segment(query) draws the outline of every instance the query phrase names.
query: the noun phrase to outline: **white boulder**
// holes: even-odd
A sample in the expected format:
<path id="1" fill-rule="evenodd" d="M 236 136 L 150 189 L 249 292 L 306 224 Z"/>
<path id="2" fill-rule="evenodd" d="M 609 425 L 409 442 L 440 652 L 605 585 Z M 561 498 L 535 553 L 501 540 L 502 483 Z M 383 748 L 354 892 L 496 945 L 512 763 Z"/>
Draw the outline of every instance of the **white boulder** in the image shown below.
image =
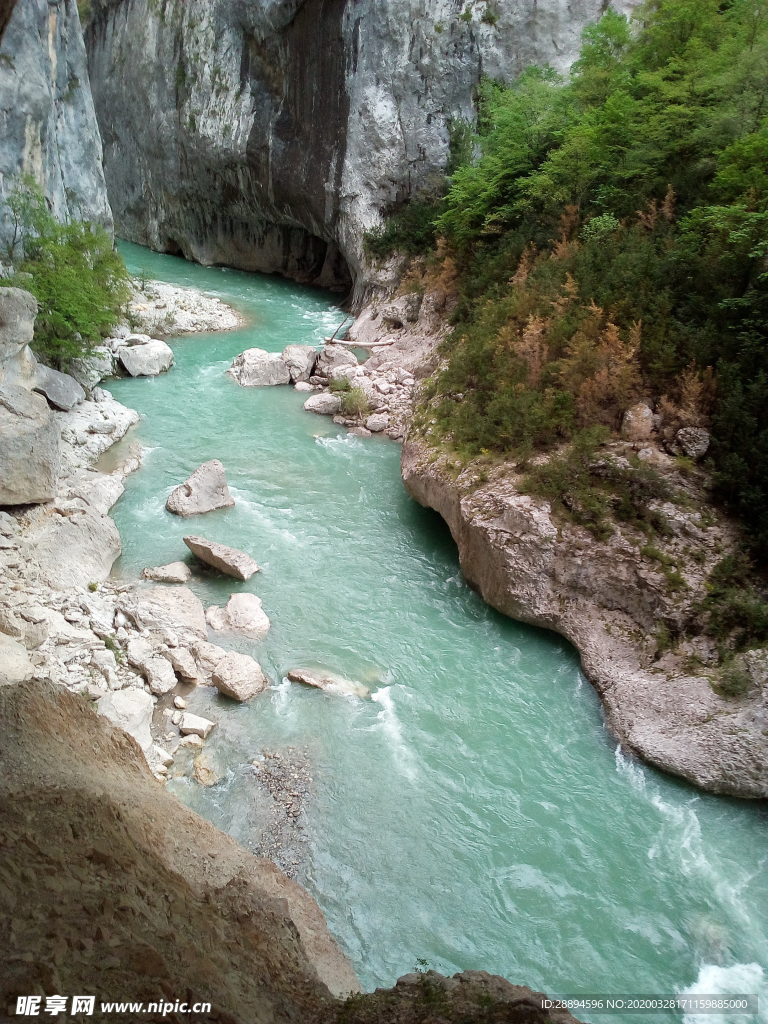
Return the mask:
<path id="1" fill-rule="evenodd" d="M 106 694 L 98 702 L 98 713 L 109 719 L 112 723 L 134 737 L 146 755 L 153 745 L 150 729 L 154 707 L 154 702 L 151 696 L 142 689 L 136 688 L 127 688 Z"/>
<path id="2" fill-rule="evenodd" d="M 130 376 L 156 376 L 170 369 L 174 361 L 173 351 L 165 342 L 155 339 L 143 340 L 145 336 L 132 336 L 127 339 L 127 343 L 118 350 L 119 360 Z"/>
<path id="3" fill-rule="evenodd" d="M 303 408 L 307 411 L 320 415 L 334 415 L 339 412 L 341 405 L 341 397 L 327 392 L 322 392 L 311 396 L 305 401 Z"/>
<path id="4" fill-rule="evenodd" d="M 289 345 L 283 351 L 282 358 L 288 369 L 291 383 L 308 382 L 312 374 L 318 357 L 317 351 L 313 346 L 297 345 Z"/>
<path id="5" fill-rule="evenodd" d="M 243 552 L 218 543 L 209 541 L 199 536 L 187 536 L 182 539 L 186 546 L 203 562 L 217 569 L 226 575 L 245 581 L 255 573 L 259 571 L 259 566 L 250 556 Z"/>
<path id="6" fill-rule="evenodd" d="M 229 651 L 216 667 L 212 675 L 212 682 L 222 694 L 239 701 L 244 702 L 266 689 L 268 685 L 268 681 L 263 671 L 256 661 L 249 656 Z"/>
<path id="7" fill-rule="evenodd" d="M 147 660 L 143 666 L 143 672 L 152 693 L 158 695 L 165 694 L 174 688 L 177 682 L 174 670 L 169 660 L 163 657 L 154 657 Z"/>
<path id="8" fill-rule="evenodd" d="M 375 413 L 368 417 L 365 422 L 366 429 L 373 433 L 382 432 L 389 426 L 389 415 L 386 413 Z"/>
<path id="9" fill-rule="evenodd" d="M 71 376 L 38 363 L 34 390 L 41 394 L 48 400 L 49 404 L 62 411 L 69 411 L 76 405 L 86 398 L 85 389 Z"/>
<path id="10" fill-rule="evenodd" d="M 4 633 L 0 633 L 0 684 L 11 684 L 21 682 L 31 677 L 34 671 L 33 665 L 24 646 Z"/>
<path id="11" fill-rule="evenodd" d="M 234 506 L 235 502 L 229 491 L 223 465 L 217 458 L 201 464 L 184 483 L 174 489 L 166 502 L 166 508 L 169 512 L 183 517 L 206 513 L 217 509 Z"/>
<path id="12" fill-rule="evenodd" d="M 249 593 L 232 594 L 227 604 L 223 609 L 218 606 L 212 606 L 206 610 L 206 620 L 209 626 L 216 631 L 239 633 L 253 639 L 263 639 L 269 631 L 270 621 L 262 608 L 262 601 L 256 596 Z"/>
<path id="13" fill-rule="evenodd" d="M 253 348 L 245 351 L 236 356 L 228 373 L 242 386 L 248 387 L 257 386 L 270 386 L 290 383 L 291 379 L 289 369 L 281 353 L 271 353 L 261 349 Z"/>
<path id="14" fill-rule="evenodd" d="M 0 505 L 12 505 L 44 502 L 56 496 L 61 463 L 60 446 L 60 431 L 56 420 L 44 398 L 16 384 L 5 384 L 0 387 Z"/>
<path id="15" fill-rule="evenodd" d="M 182 735 L 195 735 L 205 739 L 214 727 L 215 723 L 202 717 L 192 714 L 188 712 L 183 713 L 179 728 Z"/>
<path id="16" fill-rule="evenodd" d="M 186 587 L 155 587 L 122 595 L 117 608 L 141 630 L 146 629 L 160 630 L 165 629 L 185 631 L 207 639 L 207 630 L 203 606 L 199 598 Z"/>
<path id="17" fill-rule="evenodd" d="M 358 365 L 358 361 L 355 355 L 344 346 L 332 343 L 328 343 L 323 348 L 318 356 L 315 368 L 315 373 L 322 376 L 329 376 L 331 369 L 344 365 Z"/>
<path id="18" fill-rule="evenodd" d="M 623 437 L 630 441 L 643 441 L 649 439 L 653 430 L 653 411 L 646 402 L 639 402 L 627 410 L 624 415 L 621 431 Z"/>
<path id="19" fill-rule="evenodd" d="M 183 584 L 187 582 L 191 579 L 191 571 L 185 562 L 178 561 L 159 567 L 147 567 L 142 572 L 142 578 L 157 582 L 172 584 Z"/>

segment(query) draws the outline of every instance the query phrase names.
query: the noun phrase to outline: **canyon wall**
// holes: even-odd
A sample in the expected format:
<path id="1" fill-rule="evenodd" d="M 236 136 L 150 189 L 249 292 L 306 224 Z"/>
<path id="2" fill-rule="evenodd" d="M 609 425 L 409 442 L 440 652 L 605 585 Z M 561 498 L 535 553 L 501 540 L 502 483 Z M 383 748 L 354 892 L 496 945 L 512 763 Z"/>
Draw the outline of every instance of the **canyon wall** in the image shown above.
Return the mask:
<path id="1" fill-rule="evenodd" d="M 112 231 L 112 219 L 102 167 L 102 147 L 88 79 L 86 55 L 76 0 L 18 0 L 3 36 L 0 51 L 0 260 L 7 256 L 14 237 L 13 217 L 5 202 L 20 174 L 30 175 L 39 183 L 55 216 L 62 221 L 72 218 L 99 222 Z"/>
<path id="2" fill-rule="evenodd" d="M 381 222 L 382 213 L 429 186 L 446 168 L 452 122 L 473 119 L 477 86 L 482 76 L 512 80 L 525 66 L 549 62 L 565 72 L 579 51 L 581 30 L 605 10 L 604 0 L 541 0 L 537 3 L 446 0 L 129 0 L 95 0 L 86 34 L 92 90 L 104 145 L 105 172 L 119 235 L 162 251 L 178 252 L 201 262 L 284 274 L 297 280 L 346 290 L 354 279 L 358 305 L 372 288 L 388 284 L 387 278 L 364 263 L 362 232 Z M 613 6 L 628 13 L 637 0 L 622 0 Z"/>

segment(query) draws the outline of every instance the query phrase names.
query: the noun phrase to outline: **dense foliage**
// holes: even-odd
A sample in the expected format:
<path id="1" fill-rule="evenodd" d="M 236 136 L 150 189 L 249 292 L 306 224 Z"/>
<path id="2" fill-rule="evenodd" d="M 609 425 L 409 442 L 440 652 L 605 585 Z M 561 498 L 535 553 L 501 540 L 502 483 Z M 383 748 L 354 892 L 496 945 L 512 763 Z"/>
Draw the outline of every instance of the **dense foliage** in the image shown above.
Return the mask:
<path id="1" fill-rule="evenodd" d="M 525 451 L 544 447 L 600 423 L 615 430 L 627 406 L 642 396 L 655 399 L 670 435 L 682 426 L 708 425 L 713 432 L 712 461 L 718 495 L 749 524 L 755 550 L 765 557 L 768 542 L 768 0 L 648 0 L 636 13 L 636 24 L 610 10 L 584 33 L 582 53 L 567 84 L 549 69 L 528 69 L 510 89 L 488 81 L 482 89 L 478 127 L 479 160 L 456 168 L 434 225 L 457 269 L 460 290 L 455 329 L 447 345 L 448 366 L 438 379 L 435 400 L 439 425 L 467 450 Z"/>
<path id="2" fill-rule="evenodd" d="M 14 276 L 0 283 L 10 286 L 21 286 L 35 295 L 40 305 L 35 325 L 33 348 L 44 361 L 58 368 L 65 368 L 70 359 L 82 356 L 120 320 L 128 294 L 128 273 L 104 228 L 78 221 L 60 225 L 49 211 L 41 191 L 32 179 L 24 178 L 16 184 L 8 201 L 16 231 L 9 247 L 8 257 L 14 268 Z"/>

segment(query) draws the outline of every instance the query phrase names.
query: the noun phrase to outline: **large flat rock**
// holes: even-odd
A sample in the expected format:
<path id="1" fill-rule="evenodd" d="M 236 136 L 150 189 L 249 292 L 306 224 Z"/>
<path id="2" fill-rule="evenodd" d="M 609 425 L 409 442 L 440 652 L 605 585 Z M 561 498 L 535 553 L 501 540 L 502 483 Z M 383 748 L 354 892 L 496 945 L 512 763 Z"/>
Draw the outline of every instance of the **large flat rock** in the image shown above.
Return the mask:
<path id="1" fill-rule="evenodd" d="M 72 376 L 38 363 L 34 390 L 42 394 L 52 406 L 62 411 L 69 411 L 86 398 L 85 390 Z"/>
<path id="2" fill-rule="evenodd" d="M 153 745 L 150 729 L 154 707 L 153 698 L 142 689 L 136 688 L 129 688 L 105 694 L 98 703 L 98 713 L 107 718 L 115 725 L 122 729 L 135 739 L 144 752 L 148 751 Z"/>
<path id="3" fill-rule="evenodd" d="M 217 569 L 226 575 L 245 581 L 259 571 L 259 566 L 250 556 L 243 552 L 198 536 L 187 536 L 183 538 L 186 546 L 203 562 Z"/>
<path id="4" fill-rule="evenodd" d="M 83 503 L 75 502 L 60 512 L 52 511 L 36 523 L 26 542 L 25 556 L 39 564 L 41 579 L 51 587 L 61 590 L 86 587 L 92 583 L 99 583 L 106 579 L 121 551 L 120 536 L 112 518 Z"/>
<path id="5" fill-rule="evenodd" d="M 202 514 L 222 508 L 234 506 L 235 502 L 228 489 L 224 467 L 217 458 L 201 464 L 188 478 L 171 493 L 166 502 L 166 508 L 169 512 L 183 517 Z"/>
<path id="6" fill-rule="evenodd" d="M 199 599 L 189 588 L 181 587 L 155 587 L 124 594 L 118 603 L 118 608 L 127 617 L 133 621 L 138 629 L 170 629 L 176 632 L 187 632 L 203 639 L 207 639 L 207 631 L 203 606 Z"/>
<path id="7" fill-rule="evenodd" d="M 45 502 L 55 496 L 61 466 L 60 435 L 57 423 L 44 398 L 16 384 L 0 385 L 0 505 L 14 505 Z"/>

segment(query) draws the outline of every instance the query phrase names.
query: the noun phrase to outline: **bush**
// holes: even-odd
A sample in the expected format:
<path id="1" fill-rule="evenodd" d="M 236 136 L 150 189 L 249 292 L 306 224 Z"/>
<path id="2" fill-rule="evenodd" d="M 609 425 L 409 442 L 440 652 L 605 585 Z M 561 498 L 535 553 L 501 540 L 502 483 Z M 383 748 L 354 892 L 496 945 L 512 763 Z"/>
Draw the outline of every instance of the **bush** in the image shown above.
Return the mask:
<path id="1" fill-rule="evenodd" d="M 362 388 L 358 387 L 354 387 L 342 393 L 341 414 L 352 417 L 354 416 L 363 417 L 369 410 L 368 400 Z"/>
<path id="2" fill-rule="evenodd" d="M 8 201 L 15 225 L 14 236 L 8 249 L 15 271 L 28 275 L 23 286 L 38 298 L 39 310 L 35 325 L 33 348 L 43 361 L 60 369 L 65 368 L 69 360 L 83 356 L 119 322 L 129 295 L 128 284 L 129 278 L 123 262 L 103 228 L 82 222 L 59 224 L 49 212 L 41 191 L 31 178 L 24 178 L 16 183 Z M 3 284 L 14 285 L 11 277 Z"/>
<path id="3" fill-rule="evenodd" d="M 384 225 L 373 229 L 364 234 L 363 243 L 365 254 L 375 262 L 384 262 L 395 253 L 412 257 L 432 251 L 436 244 L 435 222 L 442 210 L 442 202 L 439 197 L 413 198 L 393 214 L 387 218 Z"/>
<path id="4" fill-rule="evenodd" d="M 737 552 L 724 557 L 711 572 L 707 582 L 707 596 L 697 609 L 706 616 L 707 631 L 718 641 L 722 655 L 728 651 L 741 651 L 768 641 L 768 602 L 765 594 L 755 585 L 754 568 L 749 559 L 743 552 Z"/>

